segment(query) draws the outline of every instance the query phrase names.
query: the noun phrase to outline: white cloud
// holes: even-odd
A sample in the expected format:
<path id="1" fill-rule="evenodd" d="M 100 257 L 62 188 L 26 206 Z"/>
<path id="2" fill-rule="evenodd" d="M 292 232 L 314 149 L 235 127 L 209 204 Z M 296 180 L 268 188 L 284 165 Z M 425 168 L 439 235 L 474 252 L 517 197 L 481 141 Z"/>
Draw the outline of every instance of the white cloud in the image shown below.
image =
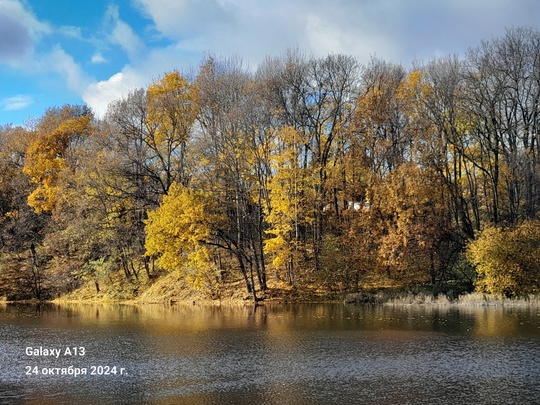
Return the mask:
<path id="1" fill-rule="evenodd" d="M 135 0 L 134 3 L 149 17 L 153 20 L 158 30 L 170 38 L 181 41 L 202 35 L 209 31 L 216 32 L 222 32 L 228 28 L 233 28 L 237 23 L 237 19 L 242 15 L 242 9 L 237 7 L 232 1 L 208 0 Z"/>
<path id="2" fill-rule="evenodd" d="M 6 98 L 2 100 L 1 104 L 4 111 L 12 111 L 24 109 L 29 106 L 33 104 L 33 97 L 26 95 L 18 95 L 12 97 Z"/>
<path id="3" fill-rule="evenodd" d="M 76 63 L 72 56 L 66 53 L 60 46 L 56 46 L 50 53 L 44 55 L 39 63 L 39 67 L 45 72 L 55 72 L 65 79 L 68 89 L 78 94 L 82 94 L 85 90 L 92 80 L 83 72 L 79 64 Z"/>
<path id="4" fill-rule="evenodd" d="M 386 58 L 393 58 L 397 53 L 395 45 L 384 36 L 379 33 L 365 30 L 365 26 L 350 26 L 346 24 L 342 24 L 343 20 L 339 18 L 328 18 L 328 14 L 325 15 L 309 13 L 306 17 L 305 31 L 307 44 L 309 44 L 309 48 L 318 56 L 324 56 L 330 54 L 343 54 L 352 55 L 364 62 L 370 59 L 372 55 L 376 54 L 381 57 Z"/>
<path id="5" fill-rule="evenodd" d="M 156 30 L 174 42 L 177 48 L 185 52 L 196 52 L 200 55 L 207 51 L 222 55 L 237 54 L 254 66 L 266 56 L 281 52 L 288 47 L 302 45 L 299 41 L 303 35 L 301 27 L 305 12 L 302 2 L 280 1 L 273 2 L 259 1 L 186 0 L 136 0 L 136 3 L 146 16 L 154 22 Z"/>
<path id="6" fill-rule="evenodd" d="M 505 27 L 516 25 L 538 25 L 537 17 L 540 12 L 540 2 L 536 0 L 477 0 L 443 0 L 439 1 L 417 0 L 402 1 L 388 0 L 277 0 L 271 1 L 253 0 L 134 0 L 135 4 L 154 22 L 156 29 L 184 50 L 201 53 L 207 51 L 225 55 L 238 54 L 253 65 L 258 63 L 267 55 L 280 54 L 287 48 L 296 46 L 319 57 L 332 53 L 343 53 L 357 57 L 362 62 L 367 62 L 373 54 L 385 59 L 400 63 L 408 64 L 416 58 L 430 58 L 443 54 L 462 53 L 469 47 L 477 45 L 481 39 L 503 34 Z"/>
<path id="7" fill-rule="evenodd" d="M 107 61 L 105 58 L 101 53 L 102 52 L 97 52 L 93 54 L 91 58 L 91 63 L 95 64 L 99 64 L 106 63 Z"/>
<path id="8" fill-rule="evenodd" d="M 141 56 L 141 55 L 145 49 L 144 43 L 128 24 L 119 18 L 119 11 L 117 6 L 111 5 L 108 9 L 106 18 L 112 26 L 112 30 L 110 36 L 112 43 L 117 44 L 125 50 L 131 60 L 135 59 Z"/>
<path id="9" fill-rule="evenodd" d="M 133 31 L 129 25 L 122 21 L 118 20 L 115 28 L 112 33 L 112 38 L 114 42 L 121 46 L 127 53 L 130 59 L 134 59 L 140 55 L 140 51 L 144 48 L 144 45 L 137 35 Z"/>
<path id="10" fill-rule="evenodd" d="M 298 47 L 308 53 L 320 57 L 333 53 L 343 53 L 357 57 L 362 61 L 368 61 L 372 54 L 392 58 L 399 56 L 399 48 L 391 38 L 397 29 L 392 27 L 399 18 L 399 3 L 386 0 L 379 1 L 355 0 L 335 0 L 331 2 L 323 0 L 276 0 L 271 2 L 258 0 L 135 0 L 135 4 L 154 22 L 156 30 L 175 42 L 178 49 L 201 54 L 207 51 L 226 56 L 234 54 L 240 56 L 254 68 L 267 56 L 282 55 L 287 48 Z"/>
<path id="11" fill-rule="evenodd" d="M 83 99 L 98 117 L 102 118 L 105 114 L 110 103 L 125 97 L 132 91 L 137 88 L 145 87 L 147 80 L 141 75 L 130 67 L 128 66 L 121 72 L 115 74 L 106 80 L 93 83 L 87 87 L 83 93 Z"/>
<path id="12" fill-rule="evenodd" d="M 63 26 L 56 29 L 55 30 L 55 31 L 64 36 L 80 40 L 84 40 L 83 35 L 80 27 L 72 26 Z"/>

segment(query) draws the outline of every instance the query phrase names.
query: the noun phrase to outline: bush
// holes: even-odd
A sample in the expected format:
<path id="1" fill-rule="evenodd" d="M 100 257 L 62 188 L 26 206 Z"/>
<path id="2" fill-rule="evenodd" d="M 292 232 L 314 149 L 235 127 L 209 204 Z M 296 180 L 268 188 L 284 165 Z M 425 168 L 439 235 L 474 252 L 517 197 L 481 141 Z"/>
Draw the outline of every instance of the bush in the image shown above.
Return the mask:
<path id="1" fill-rule="evenodd" d="M 530 221 L 524 222 L 516 228 L 506 228 L 490 227 L 483 230 L 477 239 L 469 243 L 467 250 L 467 258 L 476 268 L 478 276 L 476 283 L 476 288 L 481 291 L 496 294 L 502 294 L 509 297 L 527 294 L 534 294 L 539 292 L 540 280 L 540 221 Z"/>
<path id="2" fill-rule="evenodd" d="M 315 274 L 318 282 L 327 289 L 331 291 L 357 291 L 360 281 L 363 275 L 363 272 L 360 265 L 351 259 L 351 250 L 341 242 L 340 238 L 335 236 L 325 235 L 323 239 L 323 247 L 320 258 L 321 266 L 321 271 Z"/>

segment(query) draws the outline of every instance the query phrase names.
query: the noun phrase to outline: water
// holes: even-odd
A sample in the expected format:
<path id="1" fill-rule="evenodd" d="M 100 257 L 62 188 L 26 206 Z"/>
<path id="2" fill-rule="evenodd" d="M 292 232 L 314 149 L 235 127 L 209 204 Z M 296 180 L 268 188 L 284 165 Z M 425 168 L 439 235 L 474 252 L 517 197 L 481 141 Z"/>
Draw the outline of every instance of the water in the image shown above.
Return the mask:
<path id="1" fill-rule="evenodd" d="M 36 306 L 0 305 L 0 403 L 13 404 L 372 404 L 540 404 L 540 308 L 483 307 L 479 308 L 371 307 L 365 308 L 337 305 L 305 305 L 250 307 L 150 306 L 100 305 Z M 87 375 L 61 374 L 76 370 L 87 370 Z M 54 356 L 42 356 L 46 348 Z"/>

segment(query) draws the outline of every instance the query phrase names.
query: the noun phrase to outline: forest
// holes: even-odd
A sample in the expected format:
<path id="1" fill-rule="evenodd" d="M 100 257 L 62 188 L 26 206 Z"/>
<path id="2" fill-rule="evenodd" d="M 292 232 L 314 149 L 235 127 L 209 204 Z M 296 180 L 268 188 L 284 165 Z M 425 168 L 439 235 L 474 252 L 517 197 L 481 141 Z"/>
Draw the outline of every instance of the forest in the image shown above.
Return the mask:
<path id="1" fill-rule="evenodd" d="M 477 291 L 508 296 L 536 295 L 540 286 L 540 31 L 524 27 L 507 28 L 504 36 L 483 41 L 461 57 L 451 55 L 406 67 L 374 57 L 364 66 L 348 55 L 334 54 L 319 59 L 296 49 L 266 59 L 255 68 L 248 68 L 239 57 L 205 56 L 193 73 L 166 72 L 144 89 L 139 89 L 110 104 L 105 115 L 98 119 L 87 105 L 54 106 L 22 126 L 0 126 L 0 295 L 10 300 L 51 299 L 85 288 L 96 296 L 132 300 L 154 286 L 191 289 L 212 298 L 221 298 L 226 285 L 257 301 L 276 288 L 338 293 L 374 288 L 411 288 L 428 285 L 441 291 Z"/>

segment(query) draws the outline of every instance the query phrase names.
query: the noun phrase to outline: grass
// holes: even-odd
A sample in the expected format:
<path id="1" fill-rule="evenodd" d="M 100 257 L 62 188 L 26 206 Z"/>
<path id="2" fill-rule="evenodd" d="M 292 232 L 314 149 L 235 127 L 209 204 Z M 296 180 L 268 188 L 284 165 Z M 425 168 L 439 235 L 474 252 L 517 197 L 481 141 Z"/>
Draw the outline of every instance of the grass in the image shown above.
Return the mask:
<path id="1" fill-rule="evenodd" d="M 447 307 L 458 306 L 478 307 L 485 306 L 540 306 L 540 295 L 511 298 L 475 292 L 470 292 L 471 286 L 460 285 L 438 286 L 421 286 L 405 287 L 374 280 L 356 292 L 350 293 L 331 291 L 314 282 L 310 283 L 305 281 L 296 288 L 271 276 L 268 281 L 268 288 L 265 292 L 257 291 L 257 295 L 263 302 L 272 303 L 338 303 L 366 305 L 417 306 Z M 136 283 L 128 282 L 119 275 L 101 283 L 101 290 L 98 294 L 93 283 L 89 282 L 79 289 L 61 297 L 56 302 L 71 302 L 75 301 L 92 302 L 164 303 L 168 304 L 181 303 L 252 303 L 252 296 L 247 291 L 243 280 L 239 274 L 230 274 L 225 282 L 219 283 L 214 280 L 197 289 L 187 283 L 180 272 L 163 273 L 158 277 L 150 279 L 141 277 Z"/>
<path id="2" fill-rule="evenodd" d="M 540 307 L 540 295 L 534 295 L 512 298 L 477 292 L 465 293 L 453 299 L 444 294 L 432 294 L 427 292 L 413 293 L 389 291 L 380 291 L 372 294 L 360 293 L 348 294 L 345 299 L 345 303 L 365 303 L 394 306 L 427 306 L 446 307 L 455 306 L 466 307 L 501 306 L 536 306 Z"/>
<path id="3" fill-rule="evenodd" d="M 459 297 L 457 304 L 473 306 L 491 306 L 495 305 L 510 306 L 521 306 L 525 305 L 530 306 L 540 306 L 540 295 L 529 295 L 520 297 L 510 298 L 502 296 L 481 293 L 479 292 L 467 294 Z"/>

